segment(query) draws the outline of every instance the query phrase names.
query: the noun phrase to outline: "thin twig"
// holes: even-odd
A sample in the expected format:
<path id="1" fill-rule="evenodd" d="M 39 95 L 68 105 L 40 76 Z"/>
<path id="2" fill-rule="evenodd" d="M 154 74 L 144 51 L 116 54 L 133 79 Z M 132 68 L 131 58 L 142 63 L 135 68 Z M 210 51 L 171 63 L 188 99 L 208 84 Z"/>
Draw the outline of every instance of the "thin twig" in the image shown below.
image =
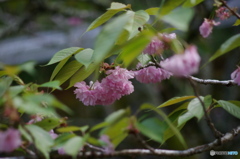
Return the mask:
<path id="1" fill-rule="evenodd" d="M 224 144 L 232 140 L 233 140 L 236 135 L 240 134 L 240 126 L 236 127 L 238 128 L 232 130 L 231 132 L 227 133 L 219 139 L 216 139 L 214 141 L 207 144 L 202 145 L 191 148 L 184 150 L 173 150 L 159 149 L 155 149 L 153 154 L 149 149 L 128 149 L 112 152 L 114 153 L 105 154 L 101 152 L 95 152 L 87 151 L 89 152 L 79 153 L 80 154 L 76 157 L 79 158 L 89 158 L 93 157 L 98 158 L 102 157 L 103 158 L 117 156 L 125 156 L 140 155 L 138 156 L 147 155 L 166 156 L 178 156 L 178 157 L 182 156 L 182 157 L 186 156 L 190 156 L 211 150 L 212 150 L 219 146 L 219 140 L 221 141 L 222 144 Z M 51 156 L 51 158 L 62 159 L 60 158 L 65 158 L 68 156 L 54 155 L 56 156 Z"/>
<path id="2" fill-rule="evenodd" d="M 201 84 L 206 84 L 204 85 L 208 84 L 217 85 L 232 86 L 237 85 L 233 80 L 226 80 L 222 81 L 213 79 L 202 79 L 191 76 L 188 77 L 190 78 L 194 81 Z"/>
<path id="3" fill-rule="evenodd" d="M 138 134 L 140 133 L 138 133 L 134 134 L 134 135 L 143 146 L 148 149 L 153 153 L 155 153 L 155 149 L 146 143 L 146 141 L 142 139 L 140 135 Z"/>
<path id="4" fill-rule="evenodd" d="M 85 145 L 94 150 L 95 150 L 103 152 L 104 152 L 106 151 L 102 148 L 92 145 L 88 143 Z"/>
<path id="5" fill-rule="evenodd" d="M 220 0 L 220 1 L 222 4 L 222 6 L 224 6 L 234 15 L 239 19 L 240 19 L 240 15 L 235 11 L 227 5 L 227 4 L 224 0 Z"/>
<path id="6" fill-rule="evenodd" d="M 202 106 L 204 113 L 205 119 L 208 125 L 212 131 L 215 137 L 218 139 L 224 135 L 216 129 L 213 123 L 207 113 L 207 111 L 204 103 L 200 97 L 199 98 L 199 94 L 196 88 L 196 86 L 192 79 L 190 77 L 189 79 L 190 83 L 193 88 L 195 95 L 198 99 Z"/>

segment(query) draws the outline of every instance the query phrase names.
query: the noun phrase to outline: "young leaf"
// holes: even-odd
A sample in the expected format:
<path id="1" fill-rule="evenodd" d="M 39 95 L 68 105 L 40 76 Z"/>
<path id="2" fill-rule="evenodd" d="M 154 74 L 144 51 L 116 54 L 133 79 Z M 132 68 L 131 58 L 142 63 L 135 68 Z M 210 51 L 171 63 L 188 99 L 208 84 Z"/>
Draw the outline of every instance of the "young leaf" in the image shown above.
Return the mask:
<path id="1" fill-rule="evenodd" d="M 237 118 L 239 118 L 240 120 L 240 107 L 230 102 L 222 100 L 219 100 L 218 103 L 221 107 L 222 105 L 223 110 L 224 109 L 229 113 Z"/>
<path id="2" fill-rule="evenodd" d="M 187 31 L 189 26 L 189 24 L 191 20 L 193 17 L 194 13 L 193 9 L 189 8 L 178 8 L 172 11 L 172 12 L 168 14 L 163 17 L 162 18 L 163 21 L 170 24 L 179 30 L 183 31 Z"/>
<path id="3" fill-rule="evenodd" d="M 75 55 L 75 59 L 80 63 L 82 64 L 87 68 L 90 64 L 92 61 L 91 61 L 93 53 L 94 50 L 93 50 L 89 48 L 88 48 L 86 49 L 85 49 L 81 51 Z"/>
<path id="4" fill-rule="evenodd" d="M 54 148 L 59 148 L 63 146 L 68 140 L 76 136 L 74 133 L 62 133 L 64 134 L 59 134 L 59 135 L 54 141 Z"/>
<path id="5" fill-rule="evenodd" d="M 44 119 L 41 121 L 35 123 L 34 125 L 38 126 L 47 131 L 49 131 L 60 125 L 60 122 L 58 118 L 47 118 L 45 119 Z"/>
<path id="6" fill-rule="evenodd" d="M 60 51 L 55 54 L 49 62 L 49 63 L 45 65 L 45 66 L 53 64 L 65 59 L 65 58 L 69 58 L 68 57 L 73 55 L 74 54 L 75 54 L 80 51 L 84 49 L 83 48 L 75 47 L 69 47 L 71 48 L 67 48 Z"/>
<path id="7" fill-rule="evenodd" d="M 125 118 L 121 118 L 119 121 L 114 124 L 111 125 L 107 127 L 101 131 L 101 135 L 108 135 L 110 139 L 115 147 L 121 143 L 127 136 L 128 135 L 127 128 L 130 124 L 130 119 L 126 117 Z"/>
<path id="8" fill-rule="evenodd" d="M 94 64 L 90 64 L 88 68 L 82 67 L 79 69 L 77 71 L 70 79 L 70 81 L 69 85 L 67 89 L 68 89 L 74 85 L 75 83 L 80 82 L 87 78 L 88 76 L 92 74 L 94 70 L 99 66 L 97 65 L 93 63 Z"/>
<path id="9" fill-rule="evenodd" d="M 0 78 L 0 96 L 1 98 L 10 86 L 13 80 L 12 77 L 6 76 L 8 77 L 4 77 Z"/>
<path id="10" fill-rule="evenodd" d="M 204 1 L 205 0 L 186 0 L 183 4 L 182 6 L 188 8 L 193 7 Z"/>
<path id="11" fill-rule="evenodd" d="M 39 151 L 41 151 L 45 158 L 49 159 L 49 153 L 51 149 L 51 147 L 54 143 L 54 142 L 49 133 L 45 131 L 41 128 L 35 125 L 27 125 L 25 126 L 29 133 L 31 133 L 31 137 L 32 136 L 34 140 L 31 140 L 35 143 L 34 144 Z"/>
<path id="12" fill-rule="evenodd" d="M 84 145 L 85 144 L 85 140 L 82 137 L 76 136 L 71 138 L 64 144 L 63 148 L 66 153 L 66 154 L 70 155 L 74 157 L 76 157 L 76 156 L 81 149 Z"/>
<path id="13" fill-rule="evenodd" d="M 81 127 L 73 126 L 62 127 L 57 129 L 57 132 L 62 133 L 69 132 L 80 131 L 84 132 L 90 127 L 86 125 L 86 126 Z"/>
<path id="14" fill-rule="evenodd" d="M 239 47 L 240 45 L 239 40 L 240 42 L 240 34 L 235 35 L 233 36 L 223 43 L 220 47 L 215 53 L 209 60 L 208 62 L 210 62 L 223 55 L 236 48 L 237 47 Z"/>
<path id="15" fill-rule="evenodd" d="M 182 97 L 175 97 L 171 99 L 170 99 L 159 106 L 156 108 L 160 108 L 172 105 L 189 99 L 195 98 L 195 96 L 184 96 Z"/>
<path id="16" fill-rule="evenodd" d="M 131 62 L 137 58 L 137 57 L 144 49 L 149 43 L 153 34 L 151 32 L 147 31 L 142 31 L 140 35 L 134 38 L 133 38 L 124 45 L 123 46 L 122 48 L 123 50 L 118 57 L 117 60 L 122 61 L 126 67 L 130 64 L 131 64 Z"/>
<path id="17" fill-rule="evenodd" d="M 201 103 L 198 98 L 194 98 L 189 104 L 187 110 L 188 108 L 188 112 L 189 112 L 193 115 L 199 119 L 197 120 L 200 120 L 204 114 L 204 113 Z M 205 100 L 203 99 L 205 98 L 201 97 L 200 96 L 201 100 Z"/>
<path id="18" fill-rule="evenodd" d="M 239 26 L 240 24 L 240 20 L 238 18 L 235 23 L 234 22 L 233 26 Z"/>
<path id="19" fill-rule="evenodd" d="M 65 65 L 57 75 L 55 78 L 55 80 L 56 80 L 60 81 L 60 85 L 62 84 L 69 79 L 80 69 L 81 69 L 83 65 L 77 61 L 75 60 L 73 61 L 72 61 Z"/>
<path id="20" fill-rule="evenodd" d="M 130 4 L 126 5 L 122 3 L 114 2 L 112 2 L 110 7 L 109 10 L 114 10 L 118 9 L 116 10 L 122 9 L 126 9 L 131 7 L 131 5 Z"/>
<path id="21" fill-rule="evenodd" d="M 142 105 L 141 105 L 140 109 L 142 110 L 146 109 L 150 109 L 154 111 L 160 115 L 165 121 L 168 125 L 169 127 L 173 132 L 179 140 L 184 147 L 186 148 L 187 147 L 183 137 L 179 131 L 172 123 L 166 115 L 166 114 L 159 109 L 158 109 L 153 106 L 149 104 L 144 104 Z"/>
<path id="22" fill-rule="evenodd" d="M 114 112 L 108 116 L 105 120 L 107 123 L 112 124 L 116 123 L 117 122 L 123 118 L 129 115 L 130 115 L 130 109 L 129 108 L 127 109 L 121 109 L 117 111 Z"/>
<path id="23" fill-rule="evenodd" d="M 186 0 L 169 0 L 165 1 L 165 2 L 160 11 L 160 15 L 165 15 L 169 13 L 174 9 L 176 8 L 184 2 Z"/>
<path id="24" fill-rule="evenodd" d="M 140 123 L 137 123 L 136 125 L 138 129 L 139 129 L 142 134 L 148 137 L 153 140 L 158 142 L 161 143 L 163 142 L 163 135 L 166 125 L 162 124 L 164 123 L 159 120 L 160 119 L 154 118 L 149 118 L 145 120 Z"/>
<path id="25" fill-rule="evenodd" d="M 69 59 L 70 58 L 72 57 L 70 56 L 66 58 L 65 59 L 60 61 L 55 68 L 50 78 L 50 80 L 51 82 L 54 78 L 66 63 Z"/>
<path id="26" fill-rule="evenodd" d="M 190 113 L 189 111 L 185 113 L 178 118 L 178 127 L 179 127 L 184 124 L 195 116 L 192 114 L 191 115 L 191 111 Z"/>
<path id="27" fill-rule="evenodd" d="M 132 14 L 125 14 L 116 18 L 111 22 L 105 25 L 105 26 L 102 30 L 98 36 L 96 40 L 94 53 L 93 54 L 93 62 L 97 63 L 96 64 L 101 62 L 108 56 L 116 41 L 124 29 L 124 27 L 127 23 Z"/>
<path id="28" fill-rule="evenodd" d="M 52 81 L 39 85 L 39 87 L 47 87 L 55 89 L 61 90 L 61 89 L 60 85 L 59 87 L 60 83 L 59 81 Z"/>
<path id="29" fill-rule="evenodd" d="M 149 8 L 144 11 L 150 15 L 157 15 L 157 14 L 159 10 L 159 8 L 157 7 L 153 7 L 155 8 Z"/>

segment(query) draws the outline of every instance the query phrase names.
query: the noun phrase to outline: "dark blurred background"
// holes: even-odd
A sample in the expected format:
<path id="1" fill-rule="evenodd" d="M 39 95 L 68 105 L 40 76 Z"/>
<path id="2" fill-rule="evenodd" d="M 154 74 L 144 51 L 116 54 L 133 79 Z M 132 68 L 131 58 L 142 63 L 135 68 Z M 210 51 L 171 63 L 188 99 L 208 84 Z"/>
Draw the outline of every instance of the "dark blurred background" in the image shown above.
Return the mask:
<path id="1" fill-rule="evenodd" d="M 86 48 L 93 48 L 95 38 L 99 32 L 100 27 L 82 35 L 90 23 L 96 18 L 105 12 L 109 7 L 112 0 L 0 0 L 0 62 L 6 64 L 15 65 L 30 61 L 36 62 L 36 70 L 33 74 L 21 73 L 20 76 L 26 83 L 33 82 L 40 84 L 48 81 L 55 66 L 55 65 L 44 67 L 40 66 L 47 63 L 52 56 L 58 51 L 65 48 L 75 46 Z M 92 125 L 102 122 L 107 115 L 119 109 L 123 108 L 130 107 L 133 113 L 137 110 L 140 105 L 144 103 L 150 103 L 156 106 L 173 97 L 178 96 L 193 95 L 193 91 L 190 84 L 187 80 L 172 77 L 170 80 L 162 82 L 158 84 L 142 84 L 133 80 L 135 91 L 131 95 L 124 97 L 110 106 L 83 106 L 75 97 L 73 93 L 74 88 L 62 91 L 55 91 L 54 94 L 61 101 L 74 110 L 75 114 L 69 118 L 69 125 Z M 212 16 L 212 8 L 213 0 L 205 0 L 207 1 L 193 8 L 193 17 L 190 22 L 188 31 L 182 31 L 178 32 L 178 37 L 190 43 L 198 46 L 198 50 L 202 57 L 202 65 L 207 62 L 208 58 L 212 56 L 222 43 L 232 36 L 240 32 L 240 26 L 232 27 L 236 19 L 233 17 L 222 22 L 220 26 L 214 28 L 213 32 L 207 39 L 203 39 L 200 35 L 198 29 L 204 18 Z M 199 73 L 195 76 L 200 78 L 226 80 L 230 79 L 230 75 L 235 69 L 240 60 L 239 47 L 229 53 L 217 59 L 201 69 Z M 215 140 L 204 119 L 199 122 L 194 118 L 187 123 L 181 131 L 189 147 L 200 145 Z M 210 95 L 215 99 L 232 100 L 240 100 L 240 94 L 239 87 L 232 87 L 205 85 L 197 85 L 201 96 Z M 216 108 L 211 113 L 211 117 L 217 128 L 224 133 L 239 125 L 240 120 L 230 115 L 221 108 Z M 160 6 L 161 0 L 114 0 L 126 4 L 131 4 L 134 11 Z M 228 150 L 240 152 L 240 136 L 233 141 L 218 149 L 224 151 Z M 136 140 L 130 136 L 123 143 L 119 145 L 118 149 L 127 148 L 142 148 Z M 166 142 L 161 148 L 170 149 L 183 149 L 174 137 Z M 209 155 L 209 152 L 187 158 L 196 159 L 214 158 Z M 231 6 L 240 6 L 240 0 L 232 0 L 226 2 Z M 175 108 L 180 105 L 174 105 L 164 109 L 165 113 L 169 113 Z M 155 25 L 163 30 L 169 24 L 160 22 Z M 235 156 L 214 156 L 219 159 L 238 158 Z M 141 156 L 137 158 L 169 158 L 167 157 Z M 155 146 L 159 147 L 158 143 L 149 142 Z M 63 116 L 67 115 L 62 113 Z"/>

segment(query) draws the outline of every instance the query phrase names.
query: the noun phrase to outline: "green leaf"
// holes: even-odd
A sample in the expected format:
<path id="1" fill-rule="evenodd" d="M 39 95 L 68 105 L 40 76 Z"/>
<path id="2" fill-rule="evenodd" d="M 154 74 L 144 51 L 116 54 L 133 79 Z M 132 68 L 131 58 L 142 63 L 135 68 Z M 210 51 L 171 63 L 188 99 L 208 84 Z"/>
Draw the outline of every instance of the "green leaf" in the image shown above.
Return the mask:
<path id="1" fill-rule="evenodd" d="M 111 4 L 110 10 L 109 8 L 108 11 L 103 14 L 91 23 L 89 27 L 87 28 L 86 32 L 94 29 L 101 25 L 107 21 L 111 18 L 117 13 L 121 11 L 123 11 L 128 8 L 131 8 L 131 5 L 125 5 L 121 3 L 114 2 L 112 3 Z"/>
<path id="2" fill-rule="evenodd" d="M 51 137 L 48 132 L 45 131 L 41 128 L 35 125 L 27 125 L 25 126 L 29 133 L 30 131 L 31 135 L 31 136 L 35 139 L 31 141 L 34 142 L 35 145 L 38 150 L 41 151 L 45 158 L 49 159 L 49 153 L 51 150 L 51 146 L 53 146 L 54 142 L 52 138 Z"/>
<path id="3" fill-rule="evenodd" d="M 30 114 L 41 114 L 45 116 L 51 116 L 58 117 L 58 116 L 55 110 L 51 107 L 45 107 L 41 104 L 33 101 L 25 100 L 27 99 L 23 100 L 23 99 L 19 97 L 15 97 L 13 100 L 13 105 L 18 109 L 19 109 L 20 112 Z"/>
<path id="4" fill-rule="evenodd" d="M 102 122 L 96 125 L 91 128 L 90 132 L 103 128 L 109 125 L 110 124 L 106 122 Z"/>
<path id="5" fill-rule="evenodd" d="M 176 8 L 184 2 L 186 0 L 169 0 L 165 1 L 165 2 L 160 11 L 160 15 L 165 15 L 169 13 L 174 9 Z"/>
<path id="6" fill-rule="evenodd" d="M 70 155 L 74 157 L 76 157 L 76 156 L 82 147 L 84 146 L 85 142 L 83 138 L 78 136 L 76 136 L 71 138 L 64 144 L 63 148 L 66 153 L 66 154 Z"/>
<path id="7" fill-rule="evenodd" d="M 149 19 L 150 18 L 148 14 L 144 10 L 140 10 L 136 12 L 135 11 L 132 28 L 131 30 L 129 39 L 133 38 L 135 36 L 139 33 L 138 28 L 143 26 Z"/>
<path id="8" fill-rule="evenodd" d="M 117 8 L 117 10 L 122 9 L 126 9 L 131 7 L 131 5 L 127 4 L 129 5 L 126 5 L 122 3 L 116 2 L 112 2 L 110 8 L 108 9 L 112 10 L 116 10 Z"/>
<path id="9" fill-rule="evenodd" d="M 155 8 L 149 8 L 144 11 L 150 15 L 157 15 L 159 10 L 159 8 L 157 7 L 153 7 Z"/>
<path id="10" fill-rule="evenodd" d="M 185 7 L 189 8 L 187 7 L 193 7 L 204 1 L 205 0 L 186 0 L 182 6 Z"/>
<path id="11" fill-rule="evenodd" d="M 44 119 L 41 121 L 35 123 L 34 125 L 38 126 L 47 131 L 49 131 L 60 125 L 60 122 L 58 118 L 47 118 L 45 119 Z"/>
<path id="12" fill-rule="evenodd" d="M 90 127 L 86 125 L 86 126 L 81 127 L 73 126 L 62 127 L 57 129 L 57 132 L 62 133 L 69 132 L 80 131 L 84 132 Z"/>
<path id="13" fill-rule="evenodd" d="M 153 140 L 158 142 L 161 143 L 163 142 L 163 135 L 166 125 L 162 124 L 164 123 L 159 120 L 160 119 L 154 118 L 149 118 L 145 120 L 140 123 L 136 123 L 138 124 L 136 125 L 138 129 L 142 134 L 148 137 Z"/>
<path id="14" fill-rule="evenodd" d="M 179 127 L 184 124 L 195 116 L 192 114 L 191 115 L 191 111 L 190 113 L 189 111 L 185 113 L 178 118 L 178 127 Z"/>
<path id="15" fill-rule="evenodd" d="M 151 32 L 147 31 L 142 31 L 141 34 L 134 38 L 133 38 L 125 44 L 122 48 L 123 50 L 118 57 L 117 60 L 122 61 L 126 67 L 130 65 L 132 61 L 136 59 L 138 55 L 142 53 L 142 52 L 149 43 L 150 42 L 153 35 Z"/>
<path id="16" fill-rule="evenodd" d="M 117 146 L 127 137 L 128 133 L 127 130 L 126 132 L 128 125 L 129 127 L 130 122 L 129 118 L 125 117 L 126 118 L 121 118 L 119 121 L 114 124 L 112 124 L 101 131 L 101 135 L 105 134 L 106 136 L 107 134 L 115 147 Z"/>
<path id="17" fill-rule="evenodd" d="M 109 56 L 109 54 L 115 43 L 115 42 L 123 31 L 125 26 L 132 15 L 133 14 L 124 14 L 120 16 L 114 19 L 114 20 L 107 24 L 105 26 L 102 30 L 98 36 L 96 40 L 94 53 L 93 54 L 93 62 L 95 62 L 97 64 L 101 63 L 106 57 L 107 56 Z"/>
<path id="18" fill-rule="evenodd" d="M 82 68 L 84 68 L 81 66 L 83 66 L 82 64 L 75 60 L 73 61 L 72 61 L 65 65 L 57 75 L 55 78 L 55 80 L 56 80 L 60 81 L 60 85 L 62 84 L 72 77 L 76 72 Z"/>
<path id="19" fill-rule="evenodd" d="M 13 80 L 11 77 L 7 76 L 8 77 L 1 77 L 0 80 L 0 96 L 1 98 L 10 86 Z"/>
<path id="20" fill-rule="evenodd" d="M 223 110 L 224 109 L 229 113 L 237 118 L 239 118 L 240 120 L 240 106 L 238 106 L 230 102 L 222 100 L 219 100 L 218 103 L 221 107 L 222 105 Z"/>
<path id="21" fill-rule="evenodd" d="M 61 89 L 60 85 L 59 87 L 60 83 L 59 81 L 52 81 L 39 85 L 39 87 L 47 87 L 55 89 L 61 90 Z"/>
<path id="22" fill-rule="evenodd" d="M 80 63 L 82 64 L 87 68 L 90 64 L 92 61 L 91 61 L 94 50 L 90 49 L 91 48 L 86 48 L 88 49 L 85 49 L 81 51 L 75 55 L 75 59 Z"/>
<path id="23" fill-rule="evenodd" d="M 128 108 L 126 109 L 121 109 L 117 111 L 114 112 L 108 116 L 105 120 L 106 122 L 110 124 L 114 124 L 123 118 L 130 115 L 130 109 Z"/>
<path id="24" fill-rule="evenodd" d="M 179 30 L 183 31 L 187 31 L 189 26 L 189 24 L 191 20 L 193 17 L 194 13 L 193 9 L 189 8 L 184 8 L 180 7 L 182 8 L 178 8 L 174 10 L 170 13 L 166 15 L 163 17 L 162 18 L 163 21 L 170 24 Z"/>
<path id="25" fill-rule="evenodd" d="M 194 96 L 185 96 L 181 97 L 175 97 L 170 99 L 159 106 L 156 108 L 160 108 L 168 106 L 179 103 L 186 100 L 191 99 L 196 97 Z"/>
<path id="26" fill-rule="evenodd" d="M 194 98 L 189 104 L 187 110 L 188 108 L 188 112 L 189 112 L 193 115 L 199 119 L 197 120 L 200 120 L 204 114 L 203 108 L 201 104 L 201 103 L 198 98 Z M 204 98 L 202 97 L 200 97 L 203 102 Z"/>
<path id="27" fill-rule="evenodd" d="M 176 128 L 165 114 L 165 113 L 160 110 L 149 104 L 143 104 L 142 106 L 141 104 L 140 110 L 149 109 L 153 110 L 154 111 L 160 115 L 165 121 L 168 125 L 169 127 L 173 132 L 179 140 L 182 145 L 186 148 L 187 147 L 184 139 L 179 130 Z"/>
<path id="28" fill-rule="evenodd" d="M 140 54 L 137 58 L 138 60 L 143 66 L 147 64 L 151 59 L 149 55 L 147 54 Z"/>
<path id="29" fill-rule="evenodd" d="M 220 47 L 215 53 L 209 60 L 209 62 L 210 62 L 223 55 L 236 48 L 240 46 L 240 34 L 236 34 L 238 35 L 235 35 L 230 38 L 221 45 Z"/>
<path id="30" fill-rule="evenodd" d="M 54 78 L 66 63 L 71 57 L 70 55 L 69 57 L 65 58 L 65 59 L 60 61 L 55 68 L 50 78 L 50 80 L 51 82 Z"/>
<path id="31" fill-rule="evenodd" d="M 50 65 L 58 62 L 65 59 L 65 58 L 69 58 L 68 57 L 73 55 L 82 50 L 83 50 L 83 48 L 75 47 L 69 47 L 71 48 L 67 48 L 60 51 L 56 53 L 55 54 L 49 62 L 49 63 L 44 66 L 49 65 Z"/>
<path id="32" fill-rule="evenodd" d="M 240 19 L 237 19 L 235 23 L 234 22 L 233 26 L 239 26 L 240 24 Z"/>
<path id="33" fill-rule="evenodd" d="M 61 147 L 70 139 L 76 136 L 74 133 L 62 133 L 64 134 L 60 134 L 54 141 L 54 148 L 56 148 L 56 149 Z"/>
<path id="34" fill-rule="evenodd" d="M 10 97 L 13 98 L 22 92 L 23 92 L 26 87 L 27 86 L 20 85 L 16 85 L 18 86 L 11 86 L 9 89 Z"/>
<path id="35" fill-rule="evenodd" d="M 92 74 L 94 70 L 99 66 L 95 64 L 90 64 L 88 68 L 82 67 L 70 78 L 70 82 L 68 87 L 67 89 L 71 87 L 78 82 L 80 82 L 87 78 L 88 76 Z"/>

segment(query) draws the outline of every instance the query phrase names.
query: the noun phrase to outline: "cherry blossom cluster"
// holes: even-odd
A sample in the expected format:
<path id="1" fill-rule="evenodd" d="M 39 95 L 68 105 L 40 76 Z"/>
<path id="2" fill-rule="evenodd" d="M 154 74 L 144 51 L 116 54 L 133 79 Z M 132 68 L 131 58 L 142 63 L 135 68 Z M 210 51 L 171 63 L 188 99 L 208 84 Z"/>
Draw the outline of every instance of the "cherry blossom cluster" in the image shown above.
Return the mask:
<path id="1" fill-rule="evenodd" d="M 220 22 L 216 22 L 213 20 L 207 19 L 205 18 L 203 23 L 202 24 L 199 28 L 200 34 L 205 38 L 207 38 L 212 32 L 213 26 L 216 26 L 220 24 Z"/>
<path id="2" fill-rule="evenodd" d="M 229 11 L 224 7 L 222 7 L 218 8 L 215 12 L 216 12 L 216 16 L 222 20 L 228 19 L 231 15 Z"/>
<path id="3" fill-rule="evenodd" d="M 3 152 L 11 152 L 18 148 L 21 144 L 21 136 L 20 132 L 16 129 L 12 128 L 9 128 L 5 131 L 0 131 L 0 153 Z"/>
<path id="4" fill-rule="evenodd" d="M 117 67 L 108 69 L 105 71 L 106 77 L 101 80 L 101 82 L 97 81 L 95 83 L 91 82 L 88 86 L 84 81 L 76 83 L 74 92 L 76 96 L 83 104 L 87 106 L 100 105 L 109 105 L 120 99 L 122 96 L 131 94 L 134 90 L 132 83 L 129 79 L 136 78 L 139 82 L 144 83 L 156 83 L 169 78 L 173 75 L 179 77 L 186 77 L 193 74 L 198 72 L 200 61 L 200 57 L 195 46 L 188 46 L 182 54 L 176 54 L 171 57 L 164 60 L 159 63 L 156 63 L 152 65 L 147 65 L 143 66 L 138 64 L 136 71 L 129 71 L 124 68 Z M 159 34 L 153 38 L 149 44 L 143 52 L 143 53 L 151 56 L 155 55 L 157 56 L 161 56 L 164 50 L 168 49 L 169 43 L 174 39 L 176 39 L 176 33 L 170 34 Z"/>
<path id="5" fill-rule="evenodd" d="M 106 73 L 107 77 L 103 78 L 101 82 L 96 81 L 95 83 L 91 82 L 90 81 L 90 85 L 88 85 L 84 82 L 85 81 L 76 83 L 74 86 L 77 87 L 74 92 L 79 100 L 83 102 L 83 104 L 87 106 L 90 105 L 109 105 L 111 104 L 125 95 L 128 95 L 134 91 L 134 88 L 131 81 L 128 80 L 134 78 L 134 73 L 131 71 L 126 70 L 128 69 L 120 68 L 118 65 L 115 69 L 107 70 Z"/>

